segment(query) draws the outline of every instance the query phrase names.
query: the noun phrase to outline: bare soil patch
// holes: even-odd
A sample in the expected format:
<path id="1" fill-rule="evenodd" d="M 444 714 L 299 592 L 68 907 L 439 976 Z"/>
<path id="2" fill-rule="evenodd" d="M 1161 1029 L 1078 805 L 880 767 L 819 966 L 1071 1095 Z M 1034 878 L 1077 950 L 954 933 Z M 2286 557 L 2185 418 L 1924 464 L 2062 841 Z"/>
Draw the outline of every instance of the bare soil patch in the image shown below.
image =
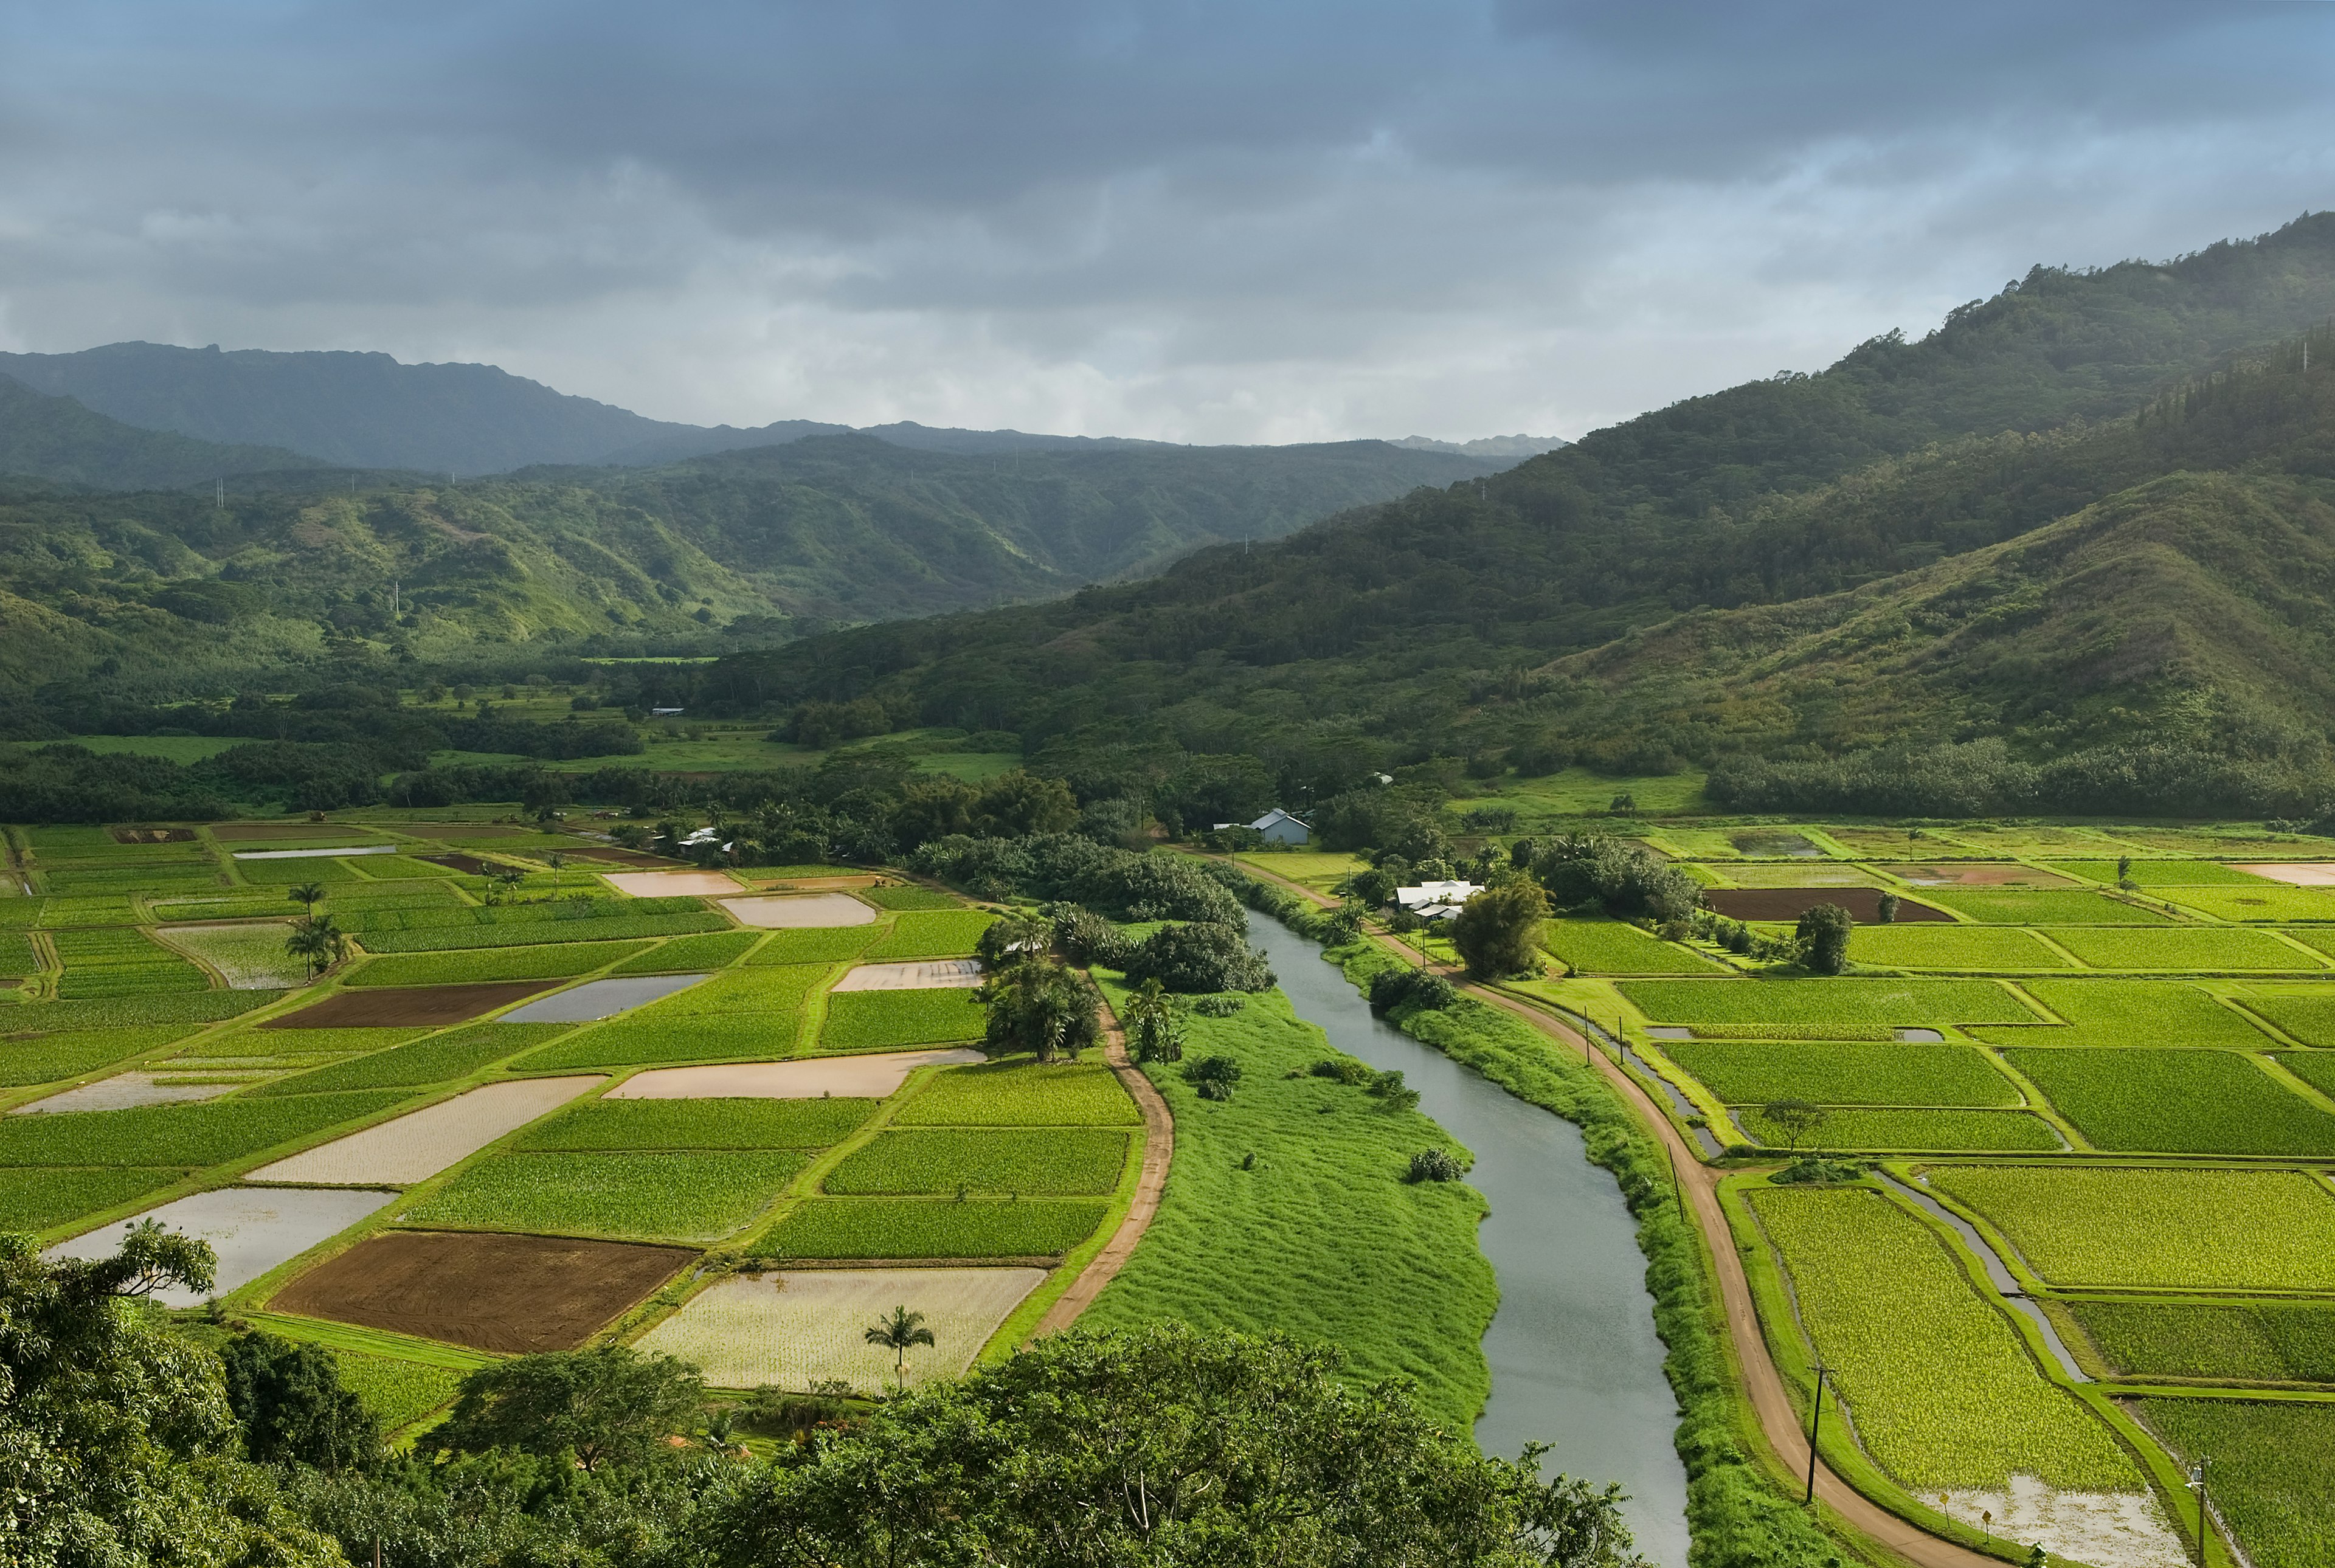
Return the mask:
<path id="1" fill-rule="evenodd" d="M 605 1080 L 601 1075 L 581 1076 L 495 1082 L 279 1160 L 248 1173 L 253 1181 L 334 1185 L 409 1185 L 424 1181 Z"/>
<path id="2" fill-rule="evenodd" d="M 1781 922 L 1796 921 L 1809 909 L 1820 904 L 1831 904 L 1846 909 L 1859 924 L 1879 923 L 1879 888 L 1832 887 L 1828 888 L 1741 888 L 1705 890 L 1706 903 L 1716 911 L 1736 920 Z M 1950 921 L 1947 913 L 1909 898 L 1901 898 L 1894 916 L 1898 923 Z"/>
<path id="3" fill-rule="evenodd" d="M 570 1350 L 652 1292 L 698 1255 L 682 1248 L 507 1234 L 394 1232 L 369 1239 L 300 1277 L 269 1302 L 270 1309 L 434 1339 L 493 1352 L 519 1353 Z"/>
<path id="4" fill-rule="evenodd" d="M 437 854 L 420 855 L 413 857 L 425 863 L 443 866 L 471 876 L 488 875 L 491 869 L 500 869 L 496 864 L 483 860 L 475 856 L 450 851 Z"/>
<path id="5" fill-rule="evenodd" d="M 802 895 L 722 898 L 722 906 L 744 925 L 766 929 L 801 929 L 852 926 L 872 924 L 877 916 L 875 908 L 842 892 L 829 892 Z"/>
<path id="6" fill-rule="evenodd" d="M 2335 886 L 2335 862 L 2315 863 L 2260 863 L 2233 865 L 2232 869 L 2296 886 Z"/>
<path id="7" fill-rule="evenodd" d="M 836 992 L 979 987 L 982 978 L 979 962 L 973 959 L 953 959 L 858 965 L 850 971 L 831 989 Z"/>
<path id="8" fill-rule="evenodd" d="M 741 884 L 722 873 L 695 870 L 604 873 L 604 877 L 614 889 L 630 895 L 644 897 L 687 895 L 720 896 L 741 892 Z"/>
<path id="9" fill-rule="evenodd" d="M 648 868 L 681 869 L 684 863 L 645 852 L 608 846 L 588 845 L 575 846 L 563 844 L 557 847 L 570 858 Z"/>
<path id="10" fill-rule="evenodd" d="M 547 981 L 373 989 L 342 992 L 304 1010 L 257 1025 L 262 1029 L 290 1028 L 346 1028 L 419 1025 L 441 1026 L 464 1021 L 551 988 L 560 982 Z"/>
<path id="11" fill-rule="evenodd" d="M 150 844 L 189 842 L 196 838 L 193 829 L 183 828 L 116 827 L 109 829 L 109 835 L 119 844 Z"/>
<path id="12" fill-rule="evenodd" d="M 1904 880 L 1918 886 L 2055 888 L 2077 886 L 2072 878 L 2019 864 L 1947 864 L 1894 865 L 1883 867 Z"/>
<path id="13" fill-rule="evenodd" d="M 850 1098 L 882 1099 L 896 1091 L 908 1074 L 926 1065 L 969 1065 L 987 1060 L 979 1050 L 961 1048 L 780 1061 L 659 1069 L 638 1073 L 603 1097 L 609 1099 L 672 1099 L 728 1098 L 780 1099 Z"/>

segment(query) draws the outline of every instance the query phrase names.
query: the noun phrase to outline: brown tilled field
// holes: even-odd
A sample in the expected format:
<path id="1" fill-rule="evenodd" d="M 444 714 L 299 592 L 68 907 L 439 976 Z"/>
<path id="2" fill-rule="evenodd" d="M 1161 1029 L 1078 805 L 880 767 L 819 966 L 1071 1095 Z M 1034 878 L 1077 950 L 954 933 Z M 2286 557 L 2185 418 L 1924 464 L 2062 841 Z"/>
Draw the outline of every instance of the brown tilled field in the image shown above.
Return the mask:
<path id="1" fill-rule="evenodd" d="M 125 844 L 159 844 L 193 841 L 197 835 L 189 828 L 115 827 L 108 830 L 114 842 Z"/>
<path id="2" fill-rule="evenodd" d="M 1871 887 L 1828 887 L 1708 888 L 1703 897 L 1710 908 L 1735 920 L 1791 922 L 1818 904 L 1831 904 L 1846 909 L 1860 924 L 1878 923 L 1880 890 Z M 1941 910 L 1902 896 L 1894 916 L 1900 923 L 1948 921 L 1952 917 Z"/>
<path id="3" fill-rule="evenodd" d="M 257 1028 L 344 1028 L 425 1025 L 434 1027 L 464 1021 L 554 987 L 559 981 L 441 985 L 427 987 L 371 989 L 342 992 L 307 1008 L 259 1024 Z"/>
<path id="4" fill-rule="evenodd" d="M 557 847 L 570 858 L 655 869 L 683 869 L 687 863 L 644 852 L 604 846 L 562 844 Z"/>
<path id="5" fill-rule="evenodd" d="M 430 1338 L 488 1351 L 522 1353 L 576 1349 L 597 1331 L 653 1292 L 698 1255 L 686 1249 L 510 1234 L 392 1232 L 373 1237 L 303 1275 L 271 1299 L 269 1309 Z"/>

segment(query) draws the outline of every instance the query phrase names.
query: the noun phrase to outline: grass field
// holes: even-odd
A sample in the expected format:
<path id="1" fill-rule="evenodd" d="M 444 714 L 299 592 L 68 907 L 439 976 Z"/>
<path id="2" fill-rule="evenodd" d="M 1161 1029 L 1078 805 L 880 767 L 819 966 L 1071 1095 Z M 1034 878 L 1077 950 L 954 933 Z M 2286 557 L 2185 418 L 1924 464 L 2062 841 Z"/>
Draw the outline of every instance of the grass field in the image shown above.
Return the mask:
<path id="1" fill-rule="evenodd" d="M 1821 1128 L 1799 1143 L 1802 1148 L 1887 1152 L 2058 1152 L 2067 1147 L 2050 1125 L 2029 1112 L 2001 1110 L 1851 1108 L 1829 1110 Z M 1760 1142 L 1774 1147 L 1788 1147 L 1791 1139 L 1771 1128 L 1755 1107 L 1736 1112 L 1746 1130 Z"/>
<path id="2" fill-rule="evenodd" d="M 2026 926 L 2096 924 L 2147 924 L 2169 923 L 2170 917 L 2156 909 L 2140 908 L 2099 893 L 2083 889 L 2028 889 L 1971 887 L 1923 887 L 1917 895 L 1923 899 L 1983 923 Z"/>
<path id="3" fill-rule="evenodd" d="M 726 1099 L 598 1100 L 586 1102 L 550 1118 L 523 1135 L 517 1147 L 530 1150 L 722 1149 L 821 1149 L 844 1140 L 876 1110 L 877 1101 L 864 1099 L 824 1098 L 803 1099 Z"/>
<path id="4" fill-rule="evenodd" d="M 2249 1054 L 2221 1050 L 2062 1048 L 2007 1050 L 2004 1057 L 2041 1089 L 2056 1108 L 2097 1147 L 2116 1151 L 2239 1155 L 2335 1155 L 2335 1118 L 2275 1080 Z"/>
<path id="5" fill-rule="evenodd" d="M 404 1097 L 399 1090 L 266 1099 L 230 1099 L 197 1104 L 0 1118 L 0 1166 L 163 1166 L 199 1167 L 218 1164 L 383 1109 Z"/>
<path id="6" fill-rule="evenodd" d="M 2139 1403 L 2143 1419 L 2167 1440 L 2177 1457 L 2185 1462 L 2199 1455 L 2212 1456 L 2211 1486 L 2219 1509 L 2245 1548 L 2255 1568 L 2318 1568 L 2335 1560 L 2335 1405 L 2151 1398 Z"/>
<path id="7" fill-rule="evenodd" d="M 939 1073 L 895 1116 L 892 1125 L 1025 1126 L 1139 1126 L 1140 1114 L 1110 1070 L 1097 1060 L 1042 1064 L 1030 1058 L 1011 1058 L 988 1064 L 952 1068 Z"/>
<path id="8" fill-rule="evenodd" d="M 1617 989 L 1657 1023 L 1792 1026 L 1821 1038 L 1827 1027 L 1880 1027 L 2024 1022 L 2034 1017 L 2010 991 L 1994 982 L 1981 980 L 1894 980 L 1860 978 L 1798 981 L 1710 980 L 1622 981 Z"/>
<path id="9" fill-rule="evenodd" d="M 908 912 L 896 916 L 891 930 L 866 950 L 865 956 L 871 962 L 964 956 L 972 953 L 982 933 L 997 917 L 983 911 L 960 910 L 942 912 Z"/>
<path id="10" fill-rule="evenodd" d="M 1923 1222 L 1875 1191 L 1768 1188 L 1753 1192 L 1750 1203 L 1793 1282 L 1802 1322 L 1855 1417 L 1859 1441 L 1882 1467 L 1909 1488 L 1923 1491 L 2006 1487 L 2013 1473 L 2031 1475 L 2058 1488 L 2135 1493 L 2146 1489 L 2136 1466 L 2090 1410 L 2045 1379 L 2008 1320 L 1980 1300 L 1943 1245 Z"/>
<path id="11" fill-rule="evenodd" d="M 1544 929 L 1542 945 L 1572 970 L 1584 973 L 1625 975 L 1711 974 L 1725 973 L 1721 965 L 1677 944 L 1664 941 L 1622 921 L 1567 919 L 1550 921 Z"/>
<path id="12" fill-rule="evenodd" d="M 1129 1146 L 1128 1133 L 1097 1128 L 932 1128 L 884 1132 L 848 1157 L 827 1176 L 822 1189 L 830 1194 L 852 1195 L 972 1193 L 1053 1196 L 1109 1194 L 1119 1184 Z"/>
<path id="13" fill-rule="evenodd" d="M 841 1052 L 976 1040 L 983 1036 L 987 1013 L 968 989 L 951 989 L 851 992 L 830 995 L 819 1047 L 824 1050 Z"/>
<path id="14" fill-rule="evenodd" d="M 2210 1302 L 2073 1297 L 2061 1303 L 2113 1368 L 2130 1376 L 2219 1380 L 2335 1382 L 2335 1303 L 2291 1302 Z"/>
<path id="15" fill-rule="evenodd" d="M 806 1163 L 800 1153 L 725 1151 L 718 1152 L 599 1153 L 530 1153 L 504 1155 L 466 1171 L 410 1215 L 418 1223 L 626 1239 L 712 1242 L 733 1233 L 752 1220 Z"/>
<path id="16" fill-rule="evenodd" d="M 2163 972 L 2320 971 L 2326 966 L 2318 955 L 2281 941 L 2269 932 L 2221 927 L 2100 928 L 2055 929 L 2051 937 L 2089 966 L 2098 969 Z"/>
<path id="17" fill-rule="evenodd" d="M 1418 1379 L 1427 1408 L 1463 1427 L 1473 1420 L 1488 1384 L 1479 1341 L 1497 1301 L 1497 1282 L 1475 1240 L 1485 1202 L 1471 1186 L 1403 1180 L 1412 1153 L 1456 1142 L 1435 1122 L 1413 1111 L 1390 1112 L 1365 1095 L 1304 1071 L 1330 1053 L 1323 1032 L 1295 1017 L 1277 991 L 1253 997 L 1230 1019 L 1192 1018 L 1186 1062 L 1220 1052 L 1242 1063 L 1245 1075 L 1229 1102 L 1204 1101 L 1173 1062 L 1145 1068 L 1175 1115 L 1175 1171 L 1141 1247 L 1080 1321 L 1100 1329 L 1177 1317 L 1199 1326 L 1256 1331 L 1275 1328 L 1339 1345 L 1348 1359 L 1345 1375 L 1359 1384 L 1398 1373 Z"/>
<path id="18" fill-rule="evenodd" d="M 1662 1050 L 1728 1104 L 1752 1105 L 1795 1098 L 1824 1105 L 1964 1107 L 2005 1107 L 2021 1104 L 2020 1091 L 1977 1048 L 1954 1044 L 1875 1044 L 1843 1042 L 1723 1042 L 1696 1040 L 1662 1042 Z"/>
<path id="19" fill-rule="evenodd" d="M 1037 1199 L 1015 1201 L 911 1198 L 831 1198 L 809 1200 L 793 1208 L 750 1249 L 758 1255 L 773 1258 L 838 1259 L 991 1258 L 1061 1255 L 1092 1234 L 1107 1210 L 1101 1200 Z"/>
<path id="20" fill-rule="evenodd" d="M 2175 1290 L 2335 1291 L 2335 1195 L 2313 1176 L 2293 1171 L 1949 1166 L 1927 1170 L 1928 1184 L 1991 1219 L 2039 1275 L 2054 1284 Z"/>
<path id="21" fill-rule="evenodd" d="M 1882 925 L 1858 925 L 1852 933 L 1848 955 L 1856 963 L 1884 967 L 1992 973 L 2012 973 L 2072 969 L 2075 964 L 2028 931 L 2013 927 L 1920 923 Z"/>
<path id="22" fill-rule="evenodd" d="M 186 1173 L 180 1169 L 115 1166 L 93 1168 L 0 1169 L 0 1232 L 38 1232 L 124 1204 L 178 1180 Z"/>
<path id="23" fill-rule="evenodd" d="M 2264 1047 L 2271 1040 L 2238 1012 L 2217 1002 L 2212 995 L 2195 985 L 2176 982 L 2039 979 L 2024 982 L 2028 992 L 2068 1022 L 2065 1027 L 2048 1029 L 1974 1028 L 1972 1033 L 1997 1044 L 2097 1047 L 2208 1046 L 2246 1049 Z"/>

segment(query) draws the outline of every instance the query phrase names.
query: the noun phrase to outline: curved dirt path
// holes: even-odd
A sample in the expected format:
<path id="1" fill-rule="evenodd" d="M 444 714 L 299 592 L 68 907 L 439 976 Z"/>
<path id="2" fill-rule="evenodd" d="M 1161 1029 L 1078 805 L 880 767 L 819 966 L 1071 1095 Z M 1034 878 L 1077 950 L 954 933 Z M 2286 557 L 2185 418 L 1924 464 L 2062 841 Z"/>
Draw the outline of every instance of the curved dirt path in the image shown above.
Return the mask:
<path id="1" fill-rule="evenodd" d="M 1675 1163 L 1714 1270 L 1742 1383 L 1768 1445 L 1789 1474 L 1807 1476 L 1810 1446 L 1763 1335 L 1745 1271 L 1717 1195 L 1720 1174 L 1703 1164 L 1698 1151 L 1633 1080 L 1601 1050 L 1585 1052 L 1606 1080 L 1637 1108 Z M 2002 1568 L 2002 1562 L 1932 1534 L 1878 1505 L 1819 1461 L 1816 1470 L 1816 1495 L 1826 1509 L 1854 1531 L 1890 1551 L 1914 1568 Z M 1583 1036 L 1554 1016 L 1516 999 L 1467 982 L 1457 971 L 1435 966 L 1471 996 L 1515 1014 L 1576 1053 L 1585 1050 Z M 1334 907 L 1337 901 L 1252 865 L 1247 867 L 1319 904 Z M 1412 961 L 1415 953 L 1390 937 L 1373 934 L 1373 940 Z"/>
<path id="2" fill-rule="evenodd" d="M 1100 1294 L 1133 1253 L 1158 1209 L 1169 1170 L 1173 1149 L 1173 1119 L 1167 1104 L 1149 1079 L 1128 1057 L 1123 1031 L 1112 1015 L 1105 1043 L 1106 1059 L 1142 1112 L 1147 1136 L 1138 1186 L 1130 1205 L 1112 1238 L 1049 1309 L 1032 1332 L 1032 1339 L 1068 1328 Z"/>

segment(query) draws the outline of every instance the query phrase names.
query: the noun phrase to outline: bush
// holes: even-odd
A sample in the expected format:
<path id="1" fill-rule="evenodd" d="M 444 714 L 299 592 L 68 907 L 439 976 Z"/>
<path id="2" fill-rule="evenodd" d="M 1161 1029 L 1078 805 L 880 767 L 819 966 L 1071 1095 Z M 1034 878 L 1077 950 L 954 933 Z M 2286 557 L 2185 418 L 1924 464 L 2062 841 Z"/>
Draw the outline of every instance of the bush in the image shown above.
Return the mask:
<path id="1" fill-rule="evenodd" d="M 1194 1085 L 1200 1099 L 1216 1101 L 1229 1101 L 1233 1097 L 1234 1086 L 1244 1074 L 1240 1064 L 1232 1057 L 1221 1054 L 1213 1054 L 1194 1062 L 1186 1068 L 1184 1077 Z"/>
<path id="2" fill-rule="evenodd" d="M 1691 917 L 1701 902 L 1701 886 L 1692 877 L 1643 846 L 1617 839 L 1567 837 L 1535 843 L 1529 868 L 1556 907 L 1575 908 L 1594 905 L 1622 918 L 1649 918 L 1660 922 Z"/>
<path id="3" fill-rule="evenodd" d="M 1413 1155 L 1410 1159 L 1407 1179 L 1412 1183 L 1429 1182 L 1448 1182 L 1461 1179 L 1466 1173 L 1466 1167 L 1458 1158 L 1441 1147 L 1433 1147 Z"/>
<path id="4" fill-rule="evenodd" d="M 1368 986 L 1368 1003 L 1374 1013 L 1384 1015 L 1405 1004 L 1416 1010 L 1439 1011 L 1449 1007 L 1457 999 L 1457 991 L 1445 977 L 1422 970 L 1389 967 L 1371 973 Z"/>
<path id="5" fill-rule="evenodd" d="M 1538 971 L 1537 942 L 1550 908 L 1543 890 L 1528 877 L 1518 877 L 1470 897 L 1452 922 L 1451 938 L 1472 977 L 1497 978 Z"/>
<path id="6" fill-rule="evenodd" d="M 1243 1011 L 1246 1004 L 1241 996 L 1218 994 L 1199 996 L 1189 1004 L 1190 1011 L 1200 1017 L 1225 1018 L 1234 1016 Z"/>
<path id="7" fill-rule="evenodd" d="M 1375 1070 L 1363 1062 L 1352 1058 L 1335 1058 L 1317 1061 L 1309 1070 L 1312 1076 L 1331 1079 L 1349 1086 L 1357 1087 L 1370 1083 L 1376 1076 Z"/>
<path id="8" fill-rule="evenodd" d="M 1249 948 L 1241 929 L 1207 921 L 1163 926 L 1126 953 L 1123 967 L 1131 982 L 1157 978 L 1168 992 L 1190 994 L 1231 992 L 1261 992 L 1272 989 L 1275 978 L 1262 954 Z"/>
<path id="9" fill-rule="evenodd" d="M 1833 904 L 1817 904 L 1801 915 L 1795 934 L 1803 951 L 1807 967 L 1817 973 L 1837 975 L 1846 968 L 1848 945 L 1855 920 L 1844 908 Z"/>
<path id="10" fill-rule="evenodd" d="M 1040 913 L 1052 924 L 1055 944 L 1072 963 L 1125 969 L 1134 946 L 1115 924 L 1080 906 L 1063 903 L 1048 904 Z"/>

